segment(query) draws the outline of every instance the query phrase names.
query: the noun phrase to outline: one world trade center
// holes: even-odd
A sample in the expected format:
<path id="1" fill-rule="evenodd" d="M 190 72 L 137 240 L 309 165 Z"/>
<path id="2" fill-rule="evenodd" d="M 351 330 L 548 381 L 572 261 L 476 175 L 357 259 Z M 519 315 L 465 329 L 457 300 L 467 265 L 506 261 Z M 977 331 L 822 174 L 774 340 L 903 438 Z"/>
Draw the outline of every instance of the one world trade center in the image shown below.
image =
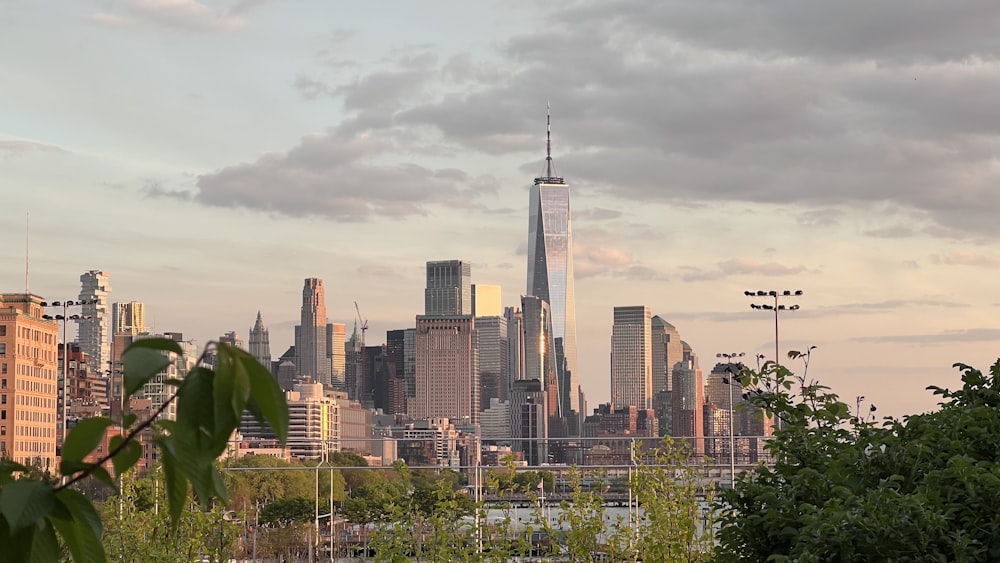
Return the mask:
<path id="1" fill-rule="evenodd" d="M 547 301 L 550 309 L 554 342 L 559 398 L 563 416 L 570 416 L 569 410 L 576 412 L 575 436 L 579 433 L 580 399 L 578 384 L 573 252 L 569 185 L 554 173 L 551 152 L 551 120 L 547 119 L 546 163 L 544 176 L 536 178 L 530 189 L 527 285 L 527 293 Z"/>

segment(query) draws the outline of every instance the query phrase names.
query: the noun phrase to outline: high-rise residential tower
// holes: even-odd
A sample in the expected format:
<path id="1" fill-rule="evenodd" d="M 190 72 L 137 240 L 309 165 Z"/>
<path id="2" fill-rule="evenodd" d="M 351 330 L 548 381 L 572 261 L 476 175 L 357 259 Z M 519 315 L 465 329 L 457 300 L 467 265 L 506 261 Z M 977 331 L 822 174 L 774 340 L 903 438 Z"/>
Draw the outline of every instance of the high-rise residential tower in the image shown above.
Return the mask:
<path id="1" fill-rule="evenodd" d="M 472 315 L 471 264 L 460 260 L 426 262 L 425 315 Z"/>
<path id="2" fill-rule="evenodd" d="M 82 351 L 89 356 L 91 364 L 96 371 L 103 371 L 107 366 L 111 358 L 110 351 L 110 341 L 111 311 L 108 295 L 111 290 L 108 271 L 90 270 L 80 276 L 81 288 L 79 298 L 83 303 L 79 323 L 78 342 Z"/>
<path id="3" fill-rule="evenodd" d="M 310 376 L 316 382 L 331 385 L 331 366 L 330 355 L 327 350 L 328 341 L 327 334 L 327 328 L 328 322 L 325 301 L 325 292 L 322 279 L 316 278 L 305 278 L 302 296 L 301 319 L 298 341 L 296 345 L 298 358 L 298 371 L 299 377 Z"/>
<path id="4" fill-rule="evenodd" d="M 255 358 L 264 366 L 270 370 L 271 368 L 271 355 L 269 341 L 269 332 L 263 322 L 261 312 L 258 311 L 254 326 L 250 329 L 249 336 L 249 353 Z"/>
<path id="5" fill-rule="evenodd" d="M 121 302 L 113 304 L 112 313 L 112 328 L 113 334 L 123 334 L 136 335 L 146 332 L 145 315 L 144 303 L 140 302 L 133 301 L 129 302 Z"/>
<path id="6" fill-rule="evenodd" d="M 555 175 L 551 155 L 551 127 L 548 119 L 547 128 L 547 146 L 545 175 L 535 179 L 530 191 L 529 204 L 529 227 L 527 277 L 527 294 L 538 297 L 549 303 L 555 340 L 556 360 L 562 404 L 568 405 L 568 409 L 579 413 L 578 376 L 573 254 L 569 186 L 563 178 Z"/>
<path id="7" fill-rule="evenodd" d="M 635 406 L 642 410 L 652 408 L 653 386 L 651 322 L 651 313 L 649 307 L 643 306 L 614 307 L 611 352 L 611 401 L 616 408 Z"/>

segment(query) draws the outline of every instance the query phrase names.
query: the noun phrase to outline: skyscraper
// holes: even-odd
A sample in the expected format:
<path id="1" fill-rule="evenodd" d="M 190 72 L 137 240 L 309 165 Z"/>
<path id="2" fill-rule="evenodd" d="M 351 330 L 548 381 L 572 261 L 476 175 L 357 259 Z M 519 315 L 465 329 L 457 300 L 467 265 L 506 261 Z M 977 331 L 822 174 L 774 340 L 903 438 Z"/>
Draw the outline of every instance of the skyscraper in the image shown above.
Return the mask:
<path id="1" fill-rule="evenodd" d="M 683 360 L 674 365 L 672 391 L 671 395 L 673 404 L 672 415 L 672 435 L 676 438 L 684 438 L 688 440 L 694 454 L 699 455 L 704 452 L 704 429 L 703 420 L 704 388 L 701 370 L 698 363 L 698 359 L 691 348 L 686 342 L 682 342 L 683 350 Z"/>
<path id="2" fill-rule="evenodd" d="M 500 285 L 477 284 L 472 284 L 472 314 L 477 317 L 497 317 L 501 316 L 503 312 L 502 305 L 502 289 Z"/>
<path id="3" fill-rule="evenodd" d="M 144 304 L 140 302 L 132 301 L 128 302 L 113 303 L 112 312 L 112 328 L 113 334 L 124 333 L 124 334 L 135 335 L 146 332 Z"/>
<path id="4" fill-rule="evenodd" d="M 556 362 L 562 404 L 579 413 L 578 377 L 573 254 L 569 186 L 562 177 L 555 176 L 551 157 L 551 127 L 548 119 L 547 128 L 547 150 L 545 175 L 535 179 L 530 191 L 529 204 L 529 225 L 527 283 L 527 294 L 538 297 L 549 303 L 557 355 Z"/>
<path id="5" fill-rule="evenodd" d="M 458 260 L 427 262 L 427 286 L 425 290 L 425 314 L 416 316 L 416 346 L 415 395 L 407 406 L 409 414 L 415 418 L 447 417 L 459 423 L 478 423 L 480 402 L 480 383 L 474 318 L 471 314 L 471 268 L 469 263 Z"/>
<path id="6" fill-rule="evenodd" d="M 326 334 L 328 322 L 325 301 L 325 292 L 322 279 L 316 278 L 305 278 L 302 296 L 301 319 L 299 338 L 296 347 L 299 360 L 298 365 L 298 370 L 299 377 L 311 376 L 318 383 L 331 385 L 331 366 L 330 355 L 327 350 L 328 339 Z"/>
<path id="7" fill-rule="evenodd" d="M 544 405 L 548 416 L 560 417 L 565 415 L 566 408 L 562 400 L 563 394 L 560 386 L 562 382 L 557 378 L 556 354 L 553 335 L 551 310 L 548 302 L 536 296 L 521 296 L 522 310 L 521 314 L 523 331 L 523 371 L 522 378 L 526 380 L 533 379 L 540 381 L 541 389 L 547 393 L 548 404 Z"/>
<path id="8" fill-rule="evenodd" d="M 265 367 L 269 370 L 271 369 L 271 355 L 269 343 L 269 332 L 263 322 L 261 312 L 258 311 L 254 326 L 250 329 L 249 336 L 249 353 L 261 363 Z"/>
<path id="9" fill-rule="evenodd" d="M 475 318 L 475 327 L 478 334 L 478 352 L 480 379 L 482 387 L 480 402 L 482 411 L 490 407 L 491 399 L 505 399 L 509 396 L 508 355 L 508 337 L 506 319 L 502 316 L 484 316 Z"/>
<path id="10" fill-rule="evenodd" d="M 426 262 L 425 315 L 472 315 L 471 264 L 458 260 Z"/>
<path id="11" fill-rule="evenodd" d="M 111 290 L 108 272 L 92 270 L 81 275 L 80 280 L 82 285 L 79 299 L 85 303 L 81 309 L 81 319 L 79 323 L 78 340 L 81 350 L 89 356 L 91 364 L 96 371 L 101 372 L 106 368 L 110 359 L 110 304 L 108 300 L 108 294 Z"/>
<path id="12" fill-rule="evenodd" d="M 332 323 L 328 325 L 331 365 L 331 377 L 333 386 L 338 389 L 345 389 L 346 383 L 346 325 L 343 323 Z"/>
<path id="13" fill-rule="evenodd" d="M 683 348 L 681 339 L 676 327 L 657 315 L 651 318 L 652 336 L 652 367 L 653 394 L 672 389 L 672 375 L 674 367 L 677 363 L 683 360 Z"/>
<path id="14" fill-rule="evenodd" d="M 649 307 L 643 306 L 614 307 L 613 318 L 611 355 L 611 400 L 615 408 L 634 406 L 641 410 L 652 408 L 653 384 L 652 356 L 651 315 Z"/>

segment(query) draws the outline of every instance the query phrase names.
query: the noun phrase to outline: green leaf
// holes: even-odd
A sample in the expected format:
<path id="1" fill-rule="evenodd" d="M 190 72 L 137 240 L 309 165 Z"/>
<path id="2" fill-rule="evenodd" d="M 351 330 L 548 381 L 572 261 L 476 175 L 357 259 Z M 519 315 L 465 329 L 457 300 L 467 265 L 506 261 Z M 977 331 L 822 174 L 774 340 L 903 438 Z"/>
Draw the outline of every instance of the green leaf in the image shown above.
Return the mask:
<path id="1" fill-rule="evenodd" d="M 122 419 L 122 423 L 125 428 L 129 428 L 137 421 L 138 417 L 135 413 L 126 413 Z"/>
<path id="2" fill-rule="evenodd" d="M 116 488 L 115 482 L 110 475 L 105 467 L 101 466 L 97 466 L 93 468 L 91 474 L 92 476 L 112 488 Z"/>
<path id="3" fill-rule="evenodd" d="M 169 365 L 170 360 L 167 356 L 156 350 L 142 347 L 134 348 L 133 344 L 123 355 L 125 392 L 128 396 L 132 396 L 146 383 Z"/>
<path id="4" fill-rule="evenodd" d="M 178 355 L 182 355 L 183 351 L 178 343 L 172 339 L 164 338 L 143 338 L 134 341 L 125 351 L 126 354 L 129 350 L 141 349 L 145 349 L 161 351 L 172 352 Z"/>
<path id="5" fill-rule="evenodd" d="M 185 506 L 188 490 L 188 480 L 180 470 L 177 457 L 176 442 L 169 436 L 157 438 L 157 443 L 160 448 L 164 479 L 168 502 L 172 531 L 176 531 L 177 526 Z"/>
<path id="6" fill-rule="evenodd" d="M 60 473 L 67 476 L 76 470 L 73 464 L 82 462 L 84 458 L 96 449 L 103 439 L 106 429 L 113 423 L 110 419 L 103 417 L 95 417 L 79 421 L 69 432 L 62 447 L 60 467 Z"/>
<path id="7" fill-rule="evenodd" d="M 100 517 L 90 502 L 78 491 L 71 489 L 65 489 L 56 494 L 56 500 L 69 514 L 70 518 L 54 518 L 50 520 L 65 542 L 74 560 L 78 562 L 95 562 L 108 561 L 101 540 L 103 527 Z"/>
<path id="8" fill-rule="evenodd" d="M 130 469 L 138 460 L 142 453 L 142 447 L 137 441 L 131 441 L 120 451 L 112 458 L 115 474 L 120 476 Z M 117 448 L 124 438 L 121 436 L 113 436 L 110 445 L 112 452 Z"/>
<path id="9" fill-rule="evenodd" d="M 51 486 L 43 482 L 27 479 L 21 479 L 4 485 L 0 499 L 0 512 L 6 519 L 11 530 L 16 531 L 31 525 L 45 517 L 52 511 L 55 496 Z"/>
<path id="10" fill-rule="evenodd" d="M 12 480 L 13 473 L 18 472 L 28 473 L 29 468 L 8 459 L 0 459 L 0 486 Z"/>
<path id="11" fill-rule="evenodd" d="M 251 397 L 256 407 L 274 431 L 276 436 L 283 445 L 287 439 L 289 414 L 285 395 L 275 379 L 253 356 L 246 352 L 235 348 L 233 352 L 246 370 L 250 383 Z"/>
<path id="12" fill-rule="evenodd" d="M 51 520 L 44 520 L 36 526 L 32 538 L 29 561 L 32 563 L 47 563 L 54 562 L 59 560 L 59 543 Z M 77 561 L 85 561 L 81 559 Z"/>

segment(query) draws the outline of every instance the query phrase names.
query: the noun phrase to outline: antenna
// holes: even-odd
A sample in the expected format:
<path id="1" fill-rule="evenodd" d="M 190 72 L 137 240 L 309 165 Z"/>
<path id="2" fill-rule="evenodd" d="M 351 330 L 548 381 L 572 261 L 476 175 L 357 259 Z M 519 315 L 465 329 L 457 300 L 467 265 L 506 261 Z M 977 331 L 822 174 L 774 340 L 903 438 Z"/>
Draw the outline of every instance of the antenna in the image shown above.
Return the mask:
<path id="1" fill-rule="evenodd" d="M 547 122 L 546 159 L 546 177 L 549 178 L 553 177 L 552 170 L 551 141 L 551 109 L 550 104 L 547 100 Z"/>
<path id="2" fill-rule="evenodd" d="M 29 263 L 29 238 L 30 212 L 26 211 L 26 219 L 25 242 L 25 293 L 30 295 L 29 282 L 29 270 L 30 272 Z"/>

